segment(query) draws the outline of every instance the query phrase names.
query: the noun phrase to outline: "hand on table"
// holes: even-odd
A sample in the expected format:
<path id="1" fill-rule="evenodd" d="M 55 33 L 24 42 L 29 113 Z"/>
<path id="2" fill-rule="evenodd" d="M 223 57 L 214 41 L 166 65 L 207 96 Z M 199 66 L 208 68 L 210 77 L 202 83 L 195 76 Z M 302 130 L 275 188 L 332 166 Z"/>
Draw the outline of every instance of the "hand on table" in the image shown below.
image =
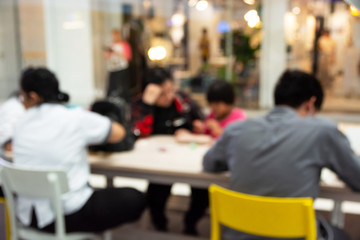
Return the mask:
<path id="1" fill-rule="evenodd" d="M 193 131 L 196 133 L 205 133 L 205 129 L 206 127 L 203 121 L 199 120 L 194 120 L 193 123 Z"/>
<path id="2" fill-rule="evenodd" d="M 145 103 L 149 105 L 154 105 L 159 97 L 162 91 L 162 88 L 159 86 L 155 84 L 150 84 L 152 83 L 148 84 L 144 91 L 142 99 L 144 103 Z"/>
<path id="3" fill-rule="evenodd" d="M 212 135 L 216 136 L 220 136 L 223 132 L 223 130 L 221 126 L 219 125 L 218 121 L 217 121 L 214 119 L 210 119 L 206 121 L 206 125 L 209 130 L 210 130 Z"/>
<path id="4" fill-rule="evenodd" d="M 210 136 L 202 134 L 194 134 L 189 131 L 189 130 L 184 129 L 180 129 L 175 132 L 175 139 L 177 142 L 184 143 L 191 143 L 206 144 L 211 143 L 212 139 Z"/>

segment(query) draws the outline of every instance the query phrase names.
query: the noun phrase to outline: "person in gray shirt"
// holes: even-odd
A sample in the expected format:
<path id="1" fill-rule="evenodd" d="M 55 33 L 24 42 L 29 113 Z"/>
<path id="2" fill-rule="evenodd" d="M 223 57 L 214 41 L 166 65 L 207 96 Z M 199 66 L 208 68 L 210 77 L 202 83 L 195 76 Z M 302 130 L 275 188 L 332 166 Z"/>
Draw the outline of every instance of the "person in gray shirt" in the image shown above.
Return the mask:
<path id="1" fill-rule="evenodd" d="M 235 123 L 228 126 L 223 134 L 216 143 L 205 155 L 203 161 L 203 167 L 205 171 L 212 172 L 230 171 L 231 175 L 229 188 L 235 191 L 262 196 L 289 197 L 309 197 L 316 198 L 319 193 L 320 175 L 322 168 L 326 167 L 338 174 L 339 178 L 356 191 L 360 191 L 360 159 L 353 151 L 348 140 L 338 129 L 336 123 L 314 117 L 315 113 L 320 110 L 323 98 L 322 88 L 318 80 L 309 74 L 298 71 L 286 71 L 280 78 L 275 89 L 275 106 L 266 116 Z M 233 231 L 229 230 L 225 232 L 225 239 L 265 239 Z M 335 239 L 348 239 L 345 233 L 332 226 L 330 234 L 335 234 Z M 318 234 L 318 240 L 324 232 L 320 228 Z"/>

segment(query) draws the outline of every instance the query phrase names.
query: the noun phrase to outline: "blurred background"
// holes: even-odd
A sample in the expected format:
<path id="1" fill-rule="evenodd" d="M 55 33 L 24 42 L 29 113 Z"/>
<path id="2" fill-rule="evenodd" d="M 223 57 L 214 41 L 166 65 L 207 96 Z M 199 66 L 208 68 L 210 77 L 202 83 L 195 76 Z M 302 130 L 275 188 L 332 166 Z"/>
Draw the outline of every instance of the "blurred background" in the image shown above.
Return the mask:
<path id="1" fill-rule="evenodd" d="M 130 46 L 132 56 L 128 63 L 125 78 L 127 91 L 133 100 L 141 94 L 144 83 L 144 73 L 147 68 L 157 65 L 170 69 L 178 87 L 190 93 L 201 104 L 205 104 L 204 92 L 209 84 L 216 78 L 223 78 L 232 83 L 237 93 L 237 106 L 248 109 L 268 109 L 273 105 L 272 92 L 277 79 L 286 68 L 299 69 L 315 74 L 320 80 L 326 90 L 325 111 L 360 112 L 360 14 L 358 9 L 345 1 L 331 0 L 165 0 L 0 0 L 0 102 L 5 100 L 17 87 L 21 70 L 29 66 L 46 66 L 55 71 L 61 83 L 62 89 L 70 94 L 72 104 L 87 106 L 96 99 L 103 98 L 107 93 L 109 67 L 107 65 L 106 52 L 113 41 L 113 30 L 120 31 L 122 40 Z"/>

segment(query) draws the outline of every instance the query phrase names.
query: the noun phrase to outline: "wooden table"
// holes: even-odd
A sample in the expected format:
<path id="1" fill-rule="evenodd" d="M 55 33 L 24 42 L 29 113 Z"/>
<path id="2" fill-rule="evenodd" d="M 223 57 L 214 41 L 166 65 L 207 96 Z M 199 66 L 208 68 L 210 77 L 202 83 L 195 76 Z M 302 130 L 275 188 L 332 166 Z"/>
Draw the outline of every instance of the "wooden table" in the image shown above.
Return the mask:
<path id="1" fill-rule="evenodd" d="M 169 136 L 155 136 L 145 139 L 141 139 L 136 142 L 134 150 L 126 152 L 107 154 L 90 154 L 89 158 L 92 173 L 103 174 L 109 178 L 108 183 L 111 184 L 111 177 L 120 176 L 138 178 L 143 178 L 155 183 L 171 184 L 175 182 L 187 183 L 194 186 L 207 188 L 212 182 L 224 186 L 228 186 L 229 173 L 219 174 L 207 173 L 202 171 L 202 159 L 204 155 L 209 148 L 209 145 L 185 144 L 176 143 L 173 137 Z"/>

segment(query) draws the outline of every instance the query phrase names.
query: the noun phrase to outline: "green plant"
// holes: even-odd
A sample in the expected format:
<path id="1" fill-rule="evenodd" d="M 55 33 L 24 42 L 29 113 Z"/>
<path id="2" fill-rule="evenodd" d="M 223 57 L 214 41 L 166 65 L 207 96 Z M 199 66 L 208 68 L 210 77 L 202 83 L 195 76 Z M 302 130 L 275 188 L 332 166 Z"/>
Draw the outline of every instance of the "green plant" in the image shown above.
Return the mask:
<path id="1" fill-rule="evenodd" d="M 254 59 L 255 59 L 255 52 L 261 47 L 259 46 L 255 48 L 251 47 L 250 42 L 250 40 L 251 36 L 247 34 L 243 33 L 244 32 L 240 30 L 236 30 L 232 32 L 233 52 L 233 56 L 235 56 L 236 62 L 240 62 L 244 64 L 245 65 L 250 61 Z M 221 47 L 224 52 L 225 52 L 226 41 L 226 37 L 225 33 L 223 37 L 221 40 Z"/>

